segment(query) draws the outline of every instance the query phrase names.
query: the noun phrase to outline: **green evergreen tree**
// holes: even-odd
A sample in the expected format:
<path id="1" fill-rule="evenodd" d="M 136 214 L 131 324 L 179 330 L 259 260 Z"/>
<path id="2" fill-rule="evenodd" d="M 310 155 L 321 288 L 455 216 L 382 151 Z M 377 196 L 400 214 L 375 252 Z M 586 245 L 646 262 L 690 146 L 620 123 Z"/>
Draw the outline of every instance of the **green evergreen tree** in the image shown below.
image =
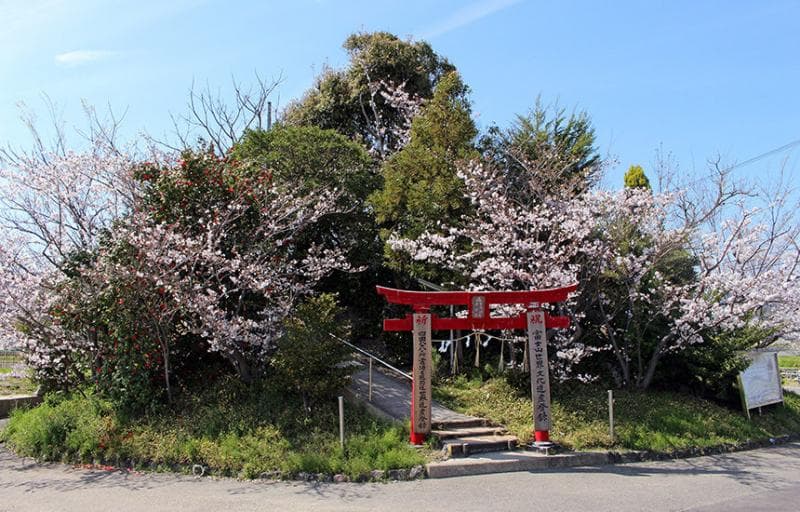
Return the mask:
<path id="1" fill-rule="evenodd" d="M 391 232 L 412 239 L 427 230 L 435 229 L 438 221 L 444 219 L 457 219 L 466 211 L 467 205 L 462 192 L 462 182 L 457 176 L 457 165 L 461 162 L 479 156 L 473 144 L 477 131 L 471 116 L 471 109 L 467 96 L 468 90 L 457 73 L 453 72 L 441 79 L 431 99 L 412 123 L 410 142 L 385 162 L 382 169 L 384 180 L 384 187 L 371 197 L 378 222 L 383 226 L 385 235 Z"/>
<path id="2" fill-rule="evenodd" d="M 624 184 L 625 188 L 643 188 L 651 190 L 651 185 L 642 167 L 638 165 L 631 165 L 626 173 L 624 177 Z"/>
<path id="3" fill-rule="evenodd" d="M 398 113 L 384 99 L 380 94 L 373 94 L 370 85 L 381 81 L 397 85 L 404 84 L 404 90 L 411 95 L 424 99 L 430 98 L 437 83 L 443 75 L 455 69 L 448 61 L 435 53 L 428 43 L 403 40 L 387 32 L 356 33 L 348 37 L 343 46 L 348 52 L 350 59 L 349 65 L 343 70 L 325 69 L 317 79 L 315 85 L 300 100 L 289 105 L 283 116 L 284 122 L 295 125 L 311 125 L 335 130 L 351 138 L 359 140 L 370 147 L 375 143 L 373 102 L 378 115 L 386 128 L 386 145 L 396 147 L 398 143 L 393 128 L 402 122 Z"/>
<path id="4" fill-rule="evenodd" d="M 548 195 L 577 194 L 589 189 L 599 178 L 602 162 L 595 146 L 595 133 L 589 117 L 585 112 L 567 114 L 566 110 L 555 105 L 550 107 L 544 106 L 538 98 L 535 105 L 526 115 L 518 115 L 510 127 L 504 130 L 494 126 L 481 141 L 481 148 L 486 158 L 507 171 L 520 201 L 539 200 Z"/>

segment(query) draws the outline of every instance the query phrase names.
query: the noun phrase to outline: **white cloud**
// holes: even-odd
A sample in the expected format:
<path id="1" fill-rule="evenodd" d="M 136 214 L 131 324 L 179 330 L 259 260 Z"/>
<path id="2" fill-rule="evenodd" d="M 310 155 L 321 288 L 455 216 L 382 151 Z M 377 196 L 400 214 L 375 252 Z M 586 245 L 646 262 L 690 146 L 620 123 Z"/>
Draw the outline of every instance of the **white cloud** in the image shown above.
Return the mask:
<path id="1" fill-rule="evenodd" d="M 443 21 L 423 32 L 421 36 L 422 39 L 431 39 L 461 28 L 509 7 L 521 2 L 523 0 L 483 0 L 464 7 L 456 11 Z"/>
<path id="2" fill-rule="evenodd" d="M 116 52 L 101 50 L 78 50 L 58 54 L 54 57 L 57 64 L 70 67 L 78 66 L 105 59 L 112 57 L 118 53 Z"/>

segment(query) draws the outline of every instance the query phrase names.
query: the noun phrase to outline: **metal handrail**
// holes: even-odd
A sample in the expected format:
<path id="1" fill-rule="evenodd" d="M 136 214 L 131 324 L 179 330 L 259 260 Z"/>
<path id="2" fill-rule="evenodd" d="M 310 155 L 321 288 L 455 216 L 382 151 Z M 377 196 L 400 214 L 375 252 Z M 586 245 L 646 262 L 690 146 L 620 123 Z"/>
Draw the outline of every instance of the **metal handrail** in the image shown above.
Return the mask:
<path id="1" fill-rule="evenodd" d="M 0 351 L 0 368 L 7 368 L 11 367 L 15 364 L 22 362 L 24 354 L 21 350 L 15 349 L 5 349 Z"/>
<path id="2" fill-rule="evenodd" d="M 413 381 L 413 377 L 409 374 L 395 367 L 372 354 L 335 335 L 331 333 L 328 333 L 331 337 L 360 353 L 379 363 L 409 380 Z"/>

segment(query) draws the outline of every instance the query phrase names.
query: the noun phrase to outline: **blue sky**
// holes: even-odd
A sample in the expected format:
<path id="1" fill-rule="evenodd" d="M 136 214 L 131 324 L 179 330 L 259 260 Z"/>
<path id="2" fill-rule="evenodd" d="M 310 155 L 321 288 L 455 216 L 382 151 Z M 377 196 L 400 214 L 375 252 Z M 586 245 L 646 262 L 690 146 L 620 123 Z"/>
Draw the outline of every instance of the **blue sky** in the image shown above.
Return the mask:
<path id="1" fill-rule="evenodd" d="M 479 126 L 506 125 L 516 113 L 526 112 L 540 95 L 544 102 L 587 111 L 595 124 L 600 151 L 614 155 L 619 163 L 609 171 L 606 184 L 617 187 L 626 168 L 634 162 L 650 168 L 658 146 L 673 154 L 683 172 L 703 174 L 707 159 L 720 154 L 725 164 L 740 162 L 800 138 L 800 26 L 800 3 L 795 1 L 571 1 L 547 2 L 530 0 L 404 1 L 295 0 L 291 2 L 196 0 L 0 0 L 0 140 L 24 146 L 27 138 L 15 104 L 22 100 L 45 117 L 40 99 L 43 92 L 59 105 L 67 125 L 80 124 L 80 99 L 126 113 L 125 127 L 128 137 L 143 129 L 158 135 L 170 129 L 169 113 L 184 112 L 188 87 L 194 82 L 226 88 L 232 76 L 245 83 L 257 72 L 264 77 L 284 77 L 274 99 L 282 105 L 301 95 L 324 65 L 341 66 L 347 62 L 340 43 L 353 31 L 388 30 L 402 37 L 424 39 L 459 68 L 470 87 Z M 735 170 L 743 176 L 759 177 L 775 173 L 783 164 L 796 181 L 800 172 L 800 145 Z"/>

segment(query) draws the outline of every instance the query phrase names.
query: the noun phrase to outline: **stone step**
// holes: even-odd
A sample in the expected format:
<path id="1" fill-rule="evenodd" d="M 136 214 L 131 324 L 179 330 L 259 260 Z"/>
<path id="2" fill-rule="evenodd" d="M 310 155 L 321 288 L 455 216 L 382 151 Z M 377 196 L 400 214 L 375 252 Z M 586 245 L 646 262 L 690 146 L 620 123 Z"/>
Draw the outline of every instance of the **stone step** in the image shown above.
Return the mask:
<path id="1" fill-rule="evenodd" d="M 481 418 L 468 418 L 464 419 L 458 419 L 438 420 L 434 419 L 432 423 L 432 429 L 437 430 L 451 430 L 465 428 L 492 426 L 488 420 Z"/>
<path id="2" fill-rule="evenodd" d="M 570 453 L 551 455 L 545 455 L 538 452 L 522 451 L 516 451 L 487 453 L 473 457 L 463 458 L 457 458 L 429 463 L 426 467 L 427 474 L 431 478 L 439 478 L 519 471 L 525 471 L 548 470 L 571 467 L 594 466 L 613 463 L 607 452 L 600 452 Z"/>
<path id="3" fill-rule="evenodd" d="M 458 438 L 481 436 L 493 436 L 502 435 L 506 433 L 505 429 L 501 427 L 487 426 L 476 426 L 478 427 L 456 428 L 437 430 L 432 430 L 431 434 L 443 440 Z"/>
<path id="4" fill-rule="evenodd" d="M 485 436 L 472 436 L 462 437 L 445 440 L 443 444 L 443 449 L 449 457 L 467 457 L 471 455 L 490 452 L 514 450 L 517 446 L 518 442 L 518 437 L 511 435 L 487 435 Z"/>

